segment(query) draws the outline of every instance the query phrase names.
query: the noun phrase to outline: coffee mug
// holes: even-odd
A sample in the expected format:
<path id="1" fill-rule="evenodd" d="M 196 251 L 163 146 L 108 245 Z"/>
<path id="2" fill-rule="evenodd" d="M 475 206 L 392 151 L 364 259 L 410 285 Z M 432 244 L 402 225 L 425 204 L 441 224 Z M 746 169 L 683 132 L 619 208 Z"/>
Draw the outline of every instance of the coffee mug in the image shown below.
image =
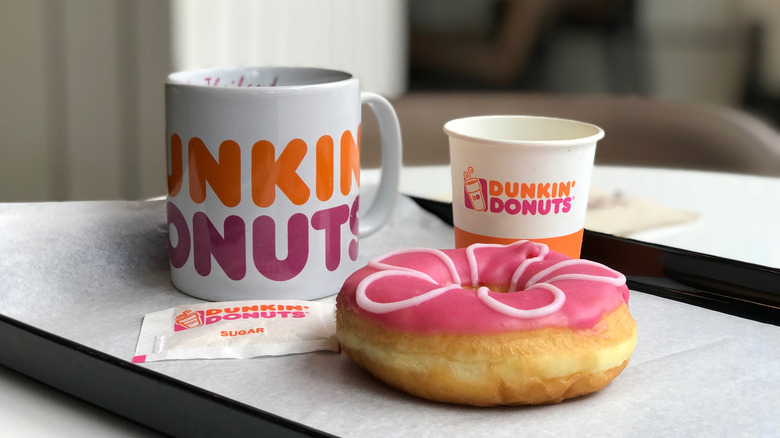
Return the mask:
<path id="1" fill-rule="evenodd" d="M 168 180 L 167 209 L 171 274 L 174 285 L 186 294 L 212 301 L 256 299 L 316 299 L 336 293 L 347 276 L 357 269 L 358 239 L 379 229 L 391 214 L 397 194 L 401 161 L 400 127 L 392 106 L 381 95 L 360 91 L 358 79 L 346 72 L 315 68 L 253 67 L 170 73 L 165 85 Z M 364 102 L 376 113 L 380 131 L 382 158 L 381 180 L 373 206 L 359 218 L 360 144 L 361 107 Z"/>

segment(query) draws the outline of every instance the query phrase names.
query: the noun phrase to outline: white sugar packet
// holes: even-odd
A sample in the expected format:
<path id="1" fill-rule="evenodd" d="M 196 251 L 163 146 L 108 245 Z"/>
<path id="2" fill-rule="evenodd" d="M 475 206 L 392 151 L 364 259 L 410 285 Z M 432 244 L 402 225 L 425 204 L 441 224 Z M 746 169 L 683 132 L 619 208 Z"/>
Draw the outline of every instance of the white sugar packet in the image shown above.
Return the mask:
<path id="1" fill-rule="evenodd" d="M 184 359 L 247 358 L 260 356 L 296 354 L 320 350 L 339 351 L 335 322 L 335 306 L 333 301 L 267 300 L 216 302 L 179 306 L 148 314 L 144 318 L 133 362 L 138 363 L 154 361 Z"/>

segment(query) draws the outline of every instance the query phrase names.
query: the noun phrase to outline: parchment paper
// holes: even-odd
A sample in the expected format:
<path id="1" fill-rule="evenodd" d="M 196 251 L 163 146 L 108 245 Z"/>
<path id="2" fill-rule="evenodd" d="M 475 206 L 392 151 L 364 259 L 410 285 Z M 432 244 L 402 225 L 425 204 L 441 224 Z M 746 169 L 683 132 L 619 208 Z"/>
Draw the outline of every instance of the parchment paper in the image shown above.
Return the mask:
<path id="1" fill-rule="evenodd" d="M 775 403 L 780 400 L 780 328 L 633 291 L 629 306 L 639 326 L 639 342 L 629 367 L 604 391 L 549 407 L 466 408 L 421 400 L 389 388 L 357 367 L 343 354 L 320 352 L 249 360 L 187 360 L 130 365 L 144 314 L 199 301 L 176 290 L 171 284 L 166 253 L 165 201 L 0 204 L 0 313 L 128 361 L 129 366 L 143 366 L 244 403 L 339 436 L 417 437 L 417 436 L 776 436 L 780 428 Z M 376 234 L 360 241 L 362 260 L 400 246 L 452 247 L 451 229 L 401 196 L 392 221 Z"/>

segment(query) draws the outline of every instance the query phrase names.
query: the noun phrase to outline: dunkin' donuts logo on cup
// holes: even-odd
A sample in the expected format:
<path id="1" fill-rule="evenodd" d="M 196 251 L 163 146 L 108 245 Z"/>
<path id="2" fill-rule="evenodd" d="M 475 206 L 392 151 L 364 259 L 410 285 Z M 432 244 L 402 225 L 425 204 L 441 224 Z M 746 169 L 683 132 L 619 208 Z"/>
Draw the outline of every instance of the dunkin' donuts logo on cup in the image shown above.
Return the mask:
<path id="1" fill-rule="evenodd" d="M 212 193 L 224 207 L 231 208 L 250 203 L 257 208 L 257 217 L 245 218 L 237 214 L 228 215 L 223 221 L 213 222 L 205 212 L 197 211 L 188 219 L 174 202 L 167 203 L 169 227 L 175 231 L 176 238 L 171 240 L 169 253 L 172 266 L 181 269 L 192 256 L 196 273 L 204 277 L 212 272 L 212 259 L 231 280 L 239 281 L 247 275 L 247 266 L 255 268 L 263 277 L 275 281 L 285 281 L 300 275 L 314 251 L 324 251 L 326 270 L 335 271 L 341 263 L 344 251 L 353 262 L 358 258 L 358 195 L 352 200 L 346 196 L 353 192 L 353 178 L 359 186 L 359 146 L 350 130 L 345 130 L 338 142 L 324 134 L 311 146 L 299 138 L 280 146 L 265 140 L 258 141 L 251 145 L 251 191 L 251 199 L 242 199 L 241 146 L 233 140 L 221 141 L 215 158 L 201 138 L 193 137 L 188 140 L 186 157 L 183 151 L 183 141 L 175 132 L 170 139 L 170 169 L 168 187 L 170 197 L 175 197 L 185 188 L 182 194 L 196 204 L 204 204 L 207 196 L 207 185 L 212 189 Z M 280 202 L 279 193 L 283 202 L 298 206 L 315 203 L 317 211 L 307 213 L 291 210 L 289 217 L 272 216 L 263 210 Z M 313 152 L 315 156 L 314 170 L 301 168 L 305 156 Z M 321 248 L 309 244 L 316 233 L 320 233 L 326 243 Z M 285 241 L 278 241 L 276 229 L 282 227 L 287 231 Z M 189 160 L 188 182 L 184 179 L 183 160 Z M 286 247 L 283 258 L 277 257 L 277 247 Z M 353 238 L 342 245 L 342 234 Z M 247 263 L 247 247 L 252 260 Z M 337 147 L 341 158 L 335 160 Z"/>
<path id="2" fill-rule="evenodd" d="M 472 210 L 496 214 L 523 215 L 551 215 L 566 214 L 571 210 L 575 197 L 571 195 L 571 190 L 576 184 L 576 180 L 551 182 L 545 181 L 533 182 L 503 181 L 473 177 L 474 169 L 470 165 L 464 173 L 464 193 L 465 207 Z"/>

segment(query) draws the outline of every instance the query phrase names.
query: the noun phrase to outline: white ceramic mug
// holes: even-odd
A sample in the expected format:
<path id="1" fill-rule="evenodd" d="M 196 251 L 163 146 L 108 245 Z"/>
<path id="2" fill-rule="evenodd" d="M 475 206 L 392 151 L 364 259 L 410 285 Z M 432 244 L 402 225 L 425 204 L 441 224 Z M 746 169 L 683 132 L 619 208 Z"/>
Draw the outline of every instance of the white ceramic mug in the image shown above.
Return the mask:
<path id="1" fill-rule="evenodd" d="M 357 269 L 358 239 L 379 229 L 391 214 L 398 189 L 401 155 L 400 127 L 393 108 L 382 96 L 360 91 L 358 80 L 349 73 L 315 68 L 256 67 L 171 73 L 166 83 L 166 131 L 168 174 L 168 204 L 169 252 L 172 280 L 176 287 L 191 296 L 214 301 L 253 299 L 315 299 L 336 293 L 347 276 Z M 382 177 L 375 203 L 358 222 L 359 150 L 361 107 L 364 102 L 375 111 L 382 137 Z"/>

